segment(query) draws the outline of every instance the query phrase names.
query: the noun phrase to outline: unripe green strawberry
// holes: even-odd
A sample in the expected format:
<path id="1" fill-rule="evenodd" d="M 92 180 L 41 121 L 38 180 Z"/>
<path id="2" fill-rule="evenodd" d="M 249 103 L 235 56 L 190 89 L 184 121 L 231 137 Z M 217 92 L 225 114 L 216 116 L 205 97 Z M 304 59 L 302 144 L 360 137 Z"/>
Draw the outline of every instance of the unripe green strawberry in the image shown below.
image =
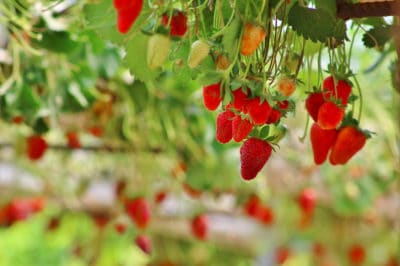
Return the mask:
<path id="1" fill-rule="evenodd" d="M 208 55 L 210 50 L 210 46 L 209 45 L 206 41 L 202 40 L 196 40 L 191 46 L 191 50 L 188 59 L 188 65 L 190 68 L 194 68 L 200 64 Z"/>
<path id="2" fill-rule="evenodd" d="M 162 66 L 169 54 L 171 46 L 171 41 L 169 37 L 161 34 L 153 34 L 155 35 L 151 36 L 148 42 L 147 58 L 147 62 L 148 66 L 152 69 Z"/>
<path id="3" fill-rule="evenodd" d="M 246 180 L 250 180 L 256 177 L 257 174 L 259 173 L 266 163 L 271 155 L 272 149 L 271 145 L 266 141 L 256 138 L 248 138 L 243 144 L 240 149 L 241 173 L 242 178 Z"/>

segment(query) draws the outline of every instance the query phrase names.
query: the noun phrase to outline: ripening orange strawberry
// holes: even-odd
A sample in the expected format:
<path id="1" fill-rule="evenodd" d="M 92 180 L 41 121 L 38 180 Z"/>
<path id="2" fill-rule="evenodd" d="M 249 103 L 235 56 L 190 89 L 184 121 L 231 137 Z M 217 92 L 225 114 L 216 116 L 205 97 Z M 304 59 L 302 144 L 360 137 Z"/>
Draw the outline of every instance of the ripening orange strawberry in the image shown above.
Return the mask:
<path id="1" fill-rule="evenodd" d="M 278 91 L 283 95 L 287 97 L 291 96 L 294 92 L 296 88 L 296 84 L 294 80 L 288 77 L 282 77 L 278 80 L 277 87 Z"/>
<path id="2" fill-rule="evenodd" d="M 251 23 L 246 23 L 245 25 L 240 48 L 240 53 L 245 56 L 248 56 L 255 52 L 255 51 L 265 38 L 266 37 L 266 33 L 264 29 L 261 26 L 255 25 Z"/>

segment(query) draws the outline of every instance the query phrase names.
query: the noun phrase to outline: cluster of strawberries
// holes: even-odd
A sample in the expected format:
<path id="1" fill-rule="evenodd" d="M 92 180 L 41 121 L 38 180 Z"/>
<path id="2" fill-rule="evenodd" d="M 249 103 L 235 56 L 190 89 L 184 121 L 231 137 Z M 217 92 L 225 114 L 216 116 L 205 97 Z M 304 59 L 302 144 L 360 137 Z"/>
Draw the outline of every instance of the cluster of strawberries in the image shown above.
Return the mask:
<path id="1" fill-rule="evenodd" d="M 307 110 L 314 122 L 311 128 L 310 135 L 314 158 L 315 163 L 319 165 L 325 162 L 330 151 L 329 160 L 332 165 L 344 164 L 354 156 L 365 144 L 366 140 L 369 136 L 368 132 L 364 131 L 359 128 L 354 120 L 344 121 L 345 116 L 345 112 L 352 88 L 350 84 L 344 80 L 339 80 L 335 83 L 334 76 L 329 76 L 323 82 L 323 90 L 309 94 L 305 105 Z"/>
<path id="2" fill-rule="evenodd" d="M 31 198 L 16 198 L 12 200 L 4 206 L 0 208 L 0 225 L 11 225 L 19 221 L 25 220 L 34 214 L 41 211 L 44 207 L 45 203 L 44 199 L 40 197 L 33 197 Z"/>
<path id="3" fill-rule="evenodd" d="M 289 102 L 286 100 L 281 102 L 277 102 L 276 106 L 272 107 L 267 100 L 263 100 L 258 96 L 254 97 L 250 97 L 249 91 L 241 87 L 232 91 L 233 99 L 229 104 L 225 106 L 223 111 L 218 114 L 216 121 L 216 137 L 217 141 L 224 144 L 229 142 L 233 139 L 236 143 L 246 139 L 240 149 L 241 167 L 241 174 L 244 180 L 248 180 L 253 179 L 263 167 L 268 160 L 272 151 L 272 147 L 270 143 L 260 138 L 252 137 L 247 138 L 255 127 L 278 123 L 281 117 L 289 108 Z M 217 110 L 222 101 L 222 91 L 221 82 L 203 87 L 203 101 L 206 108 L 211 111 Z"/>

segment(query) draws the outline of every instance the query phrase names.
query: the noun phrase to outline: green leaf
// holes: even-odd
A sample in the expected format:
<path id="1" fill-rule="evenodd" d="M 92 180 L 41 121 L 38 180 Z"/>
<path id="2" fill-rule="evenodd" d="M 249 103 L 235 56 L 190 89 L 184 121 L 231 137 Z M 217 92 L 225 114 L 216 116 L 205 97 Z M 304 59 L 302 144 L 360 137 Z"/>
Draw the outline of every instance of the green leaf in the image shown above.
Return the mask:
<path id="1" fill-rule="evenodd" d="M 33 121 L 41 107 L 41 101 L 37 94 L 33 90 L 31 87 L 24 83 L 22 86 L 14 87 L 7 93 L 5 97 L 6 105 L 12 110 L 16 110 L 22 114 L 27 121 Z"/>
<path id="2" fill-rule="evenodd" d="M 316 41 L 325 42 L 327 38 L 334 37 L 339 41 L 343 40 L 345 36 L 343 33 L 343 29 L 344 23 L 337 20 L 331 13 L 324 9 L 314 9 L 300 6 L 298 3 L 293 6 L 289 12 L 288 17 L 288 23 L 298 34 L 303 36 L 306 39 L 310 39 L 315 42 Z"/>
<path id="3" fill-rule="evenodd" d="M 236 55 L 237 50 L 239 43 L 239 36 L 242 23 L 238 17 L 236 17 L 227 28 L 222 37 L 222 43 L 226 52 L 227 52 L 228 56 L 228 58 L 232 60 Z"/>
<path id="4" fill-rule="evenodd" d="M 391 36 L 391 27 L 389 26 L 377 26 L 364 33 L 364 34 L 362 39 L 364 44 L 367 48 L 381 48 L 390 40 Z"/>
<path id="5" fill-rule="evenodd" d="M 126 48 L 127 53 L 125 59 L 124 57 L 124 62 L 131 71 L 132 74 L 138 79 L 144 82 L 154 80 L 158 75 L 160 71 L 150 69 L 147 64 L 147 53 L 149 36 L 142 33 L 138 33 L 130 40 Z"/>
<path id="6" fill-rule="evenodd" d="M 323 9 L 330 13 L 331 15 L 336 16 L 336 0 L 315 0 L 315 2 L 316 8 L 321 9 Z"/>
<path id="7" fill-rule="evenodd" d="M 42 33 L 42 38 L 39 40 L 33 40 L 33 44 L 34 44 L 40 47 L 56 53 L 70 53 L 74 51 L 75 49 L 80 48 L 82 44 L 79 42 L 72 40 L 70 36 L 69 32 L 63 31 L 47 31 Z"/>

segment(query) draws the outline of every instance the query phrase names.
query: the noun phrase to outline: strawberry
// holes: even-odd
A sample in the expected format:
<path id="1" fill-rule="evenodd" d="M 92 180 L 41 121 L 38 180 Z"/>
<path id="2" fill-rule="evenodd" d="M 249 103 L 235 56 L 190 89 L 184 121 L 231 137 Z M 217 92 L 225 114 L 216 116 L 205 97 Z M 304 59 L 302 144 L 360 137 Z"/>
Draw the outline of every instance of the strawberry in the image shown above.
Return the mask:
<path id="1" fill-rule="evenodd" d="M 246 138 L 253 128 L 253 127 L 252 123 L 248 120 L 246 119 L 242 119 L 240 115 L 236 115 L 238 116 L 235 116 L 232 122 L 232 135 L 233 139 L 235 142 L 239 142 Z"/>
<path id="2" fill-rule="evenodd" d="M 268 142 L 261 139 L 255 138 L 248 138 L 243 144 L 240 149 L 241 173 L 242 179 L 249 180 L 255 178 L 258 173 L 264 166 L 268 160 L 270 156 L 272 151 L 272 147 Z"/>
<path id="3" fill-rule="evenodd" d="M 288 97 L 292 95 L 294 92 L 296 88 L 296 84 L 293 79 L 292 79 L 288 77 L 282 77 L 278 80 L 277 87 L 278 91 L 284 96 Z"/>
<path id="4" fill-rule="evenodd" d="M 322 129 L 317 123 L 313 123 L 313 124 L 310 131 L 310 136 L 315 164 L 319 165 L 323 163 L 324 163 L 327 158 L 329 150 L 330 150 L 334 143 L 336 139 L 338 132 L 336 129 L 326 130 Z"/>
<path id="5" fill-rule="evenodd" d="M 47 230 L 49 231 L 53 231 L 59 227 L 60 223 L 60 218 L 58 217 L 53 217 L 48 221 L 47 226 Z"/>
<path id="6" fill-rule="evenodd" d="M 140 197 L 139 197 L 132 200 L 126 202 L 125 205 L 126 213 L 137 226 L 138 227 L 143 229 L 143 228 L 147 227 L 148 224 L 151 218 L 151 216 L 150 207 L 148 203 L 144 198 Z"/>
<path id="7" fill-rule="evenodd" d="M 354 265 L 359 265 L 365 260 L 365 256 L 366 256 L 364 247 L 358 244 L 355 244 L 349 248 L 348 253 L 348 257 L 351 263 L 356 264 Z"/>
<path id="8" fill-rule="evenodd" d="M 149 237 L 144 235 L 138 235 L 135 240 L 136 245 L 141 249 L 144 253 L 149 254 L 151 253 L 152 247 L 151 241 Z"/>
<path id="9" fill-rule="evenodd" d="M 118 234 L 124 234 L 124 231 L 125 233 L 127 227 L 125 223 L 118 222 L 120 223 L 116 223 L 114 226 L 115 229 Z"/>
<path id="10" fill-rule="evenodd" d="M 275 259 L 277 264 L 280 265 L 284 264 L 288 258 L 289 258 L 291 254 L 291 250 L 289 248 L 285 247 L 279 247 L 276 252 L 276 256 Z"/>
<path id="11" fill-rule="evenodd" d="M 317 197 L 315 190 L 311 188 L 306 188 L 302 190 L 297 199 L 297 202 L 303 213 L 311 215 L 313 214 Z"/>
<path id="12" fill-rule="evenodd" d="M 258 213 L 257 214 L 257 219 L 261 222 L 266 225 L 269 225 L 273 223 L 274 217 L 272 209 L 266 206 L 261 206 L 261 207 Z"/>
<path id="13" fill-rule="evenodd" d="M 319 126 L 323 129 L 329 130 L 330 129 L 335 129 L 342 121 L 345 115 L 344 110 L 332 102 L 326 102 L 321 105 L 321 106 L 318 111 L 318 115 L 317 122 Z"/>
<path id="14" fill-rule="evenodd" d="M 245 204 L 244 207 L 244 209 L 247 215 L 251 217 L 257 217 L 259 216 L 259 212 L 261 212 L 262 206 L 260 200 L 257 196 L 253 195 L 252 195 Z"/>
<path id="15" fill-rule="evenodd" d="M 171 41 L 169 37 L 161 34 L 154 34 L 149 38 L 148 42 L 147 59 L 147 63 L 150 69 L 155 69 L 163 65 L 163 64 L 167 58 L 170 52 L 171 45 Z"/>
<path id="16" fill-rule="evenodd" d="M 324 102 L 325 102 L 323 94 L 320 92 L 310 93 L 306 100 L 305 106 L 307 111 L 314 121 L 317 121 L 318 119 L 318 113 L 319 109 Z"/>
<path id="17" fill-rule="evenodd" d="M 244 27 L 244 31 L 242 36 L 240 48 L 240 53 L 245 56 L 248 56 L 252 54 L 258 47 L 265 38 L 266 37 L 266 33 L 264 29 L 260 26 L 255 25 L 251 23 L 246 23 Z"/>
<path id="18" fill-rule="evenodd" d="M 171 16 L 173 17 L 170 17 L 166 14 L 163 15 L 161 21 L 162 25 L 167 26 L 170 21 L 169 28 L 170 26 L 170 35 L 173 36 L 177 37 L 181 37 L 186 34 L 187 28 L 187 16 L 181 11 L 177 11 Z"/>
<path id="19" fill-rule="evenodd" d="M 234 116 L 234 113 L 228 110 L 223 112 L 222 112 L 217 116 L 216 125 L 216 137 L 217 141 L 224 144 L 224 143 L 228 143 L 232 138 L 232 120 Z"/>
<path id="20" fill-rule="evenodd" d="M 65 136 L 66 136 L 68 148 L 69 147 L 73 149 L 82 147 L 81 146 L 81 142 L 80 144 L 79 138 L 76 132 L 72 131 L 68 131 L 70 132 L 67 132 Z"/>
<path id="21" fill-rule="evenodd" d="M 101 138 L 103 135 L 103 131 L 102 127 L 98 126 L 93 126 L 89 128 L 88 127 L 88 132 L 93 136 L 99 138 Z"/>
<path id="22" fill-rule="evenodd" d="M 328 100 L 329 99 L 334 98 L 335 100 L 340 99 L 340 103 L 342 106 L 346 106 L 348 102 L 348 100 L 352 90 L 351 86 L 344 80 L 339 80 L 335 88 L 334 80 L 333 76 L 328 76 L 323 82 L 323 84 L 324 98 Z"/>
<path id="23" fill-rule="evenodd" d="M 24 117 L 22 116 L 16 116 L 12 118 L 12 123 L 17 124 L 22 124 L 24 121 Z"/>
<path id="24" fill-rule="evenodd" d="M 278 110 L 274 108 L 273 108 L 270 113 L 269 117 L 266 123 L 269 124 L 274 124 L 278 122 L 280 120 L 281 116 L 281 112 Z"/>
<path id="25" fill-rule="evenodd" d="M 136 20 L 140 13 L 142 9 L 143 5 L 143 0 L 131 0 L 129 5 L 127 0 L 121 0 L 119 1 L 115 0 L 114 5 L 117 9 L 117 25 L 118 31 L 122 34 L 124 34 L 128 32 Z M 121 7 L 120 9 L 116 7 Z"/>
<path id="26" fill-rule="evenodd" d="M 202 214 L 195 217 L 194 218 L 191 223 L 191 228 L 193 235 L 197 238 L 201 240 L 205 240 L 207 238 L 208 234 L 209 221 L 207 216 L 203 214 Z"/>
<path id="27" fill-rule="evenodd" d="M 261 102 L 261 98 L 260 100 L 259 96 L 248 101 L 246 105 L 247 110 L 250 117 L 252 121 L 255 125 L 261 125 L 265 124 L 268 120 L 270 113 L 272 109 L 268 102 L 269 101 L 265 101 Z"/>
<path id="28" fill-rule="evenodd" d="M 280 110 L 284 111 L 289 109 L 289 106 L 290 104 L 288 100 L 283 100 L 285 101 L 281 101 L 277 102 L 277 106 Z"/>
<path id="29" fill-rule="evenodd" d="M 8 223 L 11 224 L 16 223 L 14 222 L 25 220 L 35 213 L 40 211 L 43 209 L 44 201 L 42 198 L 17 198 L 9 202 L 4 209 L 5 215 Z"/>
<path id="30" fill-rule="evenodd" d="M 110 217 L 106 214 L 98 213 L 94 213 L 96 214 L 92 214 L 92 218 L 94 221 L 96 225 L 99 229 L 103 229 L 108 223 L 110 219 Z"/>
<path id="31" fill-rule="evenodd" d="M 136 1 L 132 0 L 113 0 L 113 4 L 115 8 L 115 9 L 119 10 L 128 8 Z"/>
<path id="32" fill-rule="evenodd" d="M 203 87 L 203 101 L 205 106 L 208 110 L 213 111 L 217 109 L 222 100 L 221 93 L 221 84 L 219 83 L 218 83 L 206 86 Z"/>
<path id="33" fill-rule="evenodd" d="M 233 94 L 233 107 L 237 110 L 246 113 L 245 110 L 246 103 L 248 99 L 247 97 L 248 97 L 247 93 L 244 93 L 242 87 L 240 87 L 232 92 Z"/>
<path id="34" fill-rule="evenodd" d="M 206 41 L 202 40 L 196 40 L 191 46 L 191 48 L 188 59 L 188 65 L 190 68 L 194 68 L 200 64 L 208 55 L 210 50 L 210 46 L 209 45 Z"/>
<path id="35" fill-rule="evenodd" d="M 315 257 L 321 257 L 326 253 L 324 245 L 318 242 L 315 242 L 312 247 L 312 250 Z"/>
<path id="36" fill-rule="evenodd" d="M 329 159 L 332 165 L 340 164 L 344 164 L 355 155 L 358 151 L 362 149 L 366 142 L 367 136 L 362 131 L 355 127 L 351 126 L 347 126 L 340 129 L 338 133 L 337 137 L 331 151 Z"/>
<path id="37" fill-rule="evenodd" d="M 47 149 L 47 143 L 43 137 L 38 135 L 33 135 L 27 138 L 27 154 L 29 159 L 32 160 L 39 160 L 44 154 Z"/>
<path id="38" fill-rule="evenodd" d="M 220 55 L 218 55 L 215 59 L 215 63 L 216 69 L 223 70 L 224 70 L 228 69 L 231 64 L 230 60 L 224 55 L 222 54 Z"/>
<path id="39" fill-rule="evenodd" d="M 167 192 L 163 190 L 161 190 L 157 192 L 154 199 L 157 204 L 159 204 L 163 202 L 166 198 L 167 196 Z"/>

